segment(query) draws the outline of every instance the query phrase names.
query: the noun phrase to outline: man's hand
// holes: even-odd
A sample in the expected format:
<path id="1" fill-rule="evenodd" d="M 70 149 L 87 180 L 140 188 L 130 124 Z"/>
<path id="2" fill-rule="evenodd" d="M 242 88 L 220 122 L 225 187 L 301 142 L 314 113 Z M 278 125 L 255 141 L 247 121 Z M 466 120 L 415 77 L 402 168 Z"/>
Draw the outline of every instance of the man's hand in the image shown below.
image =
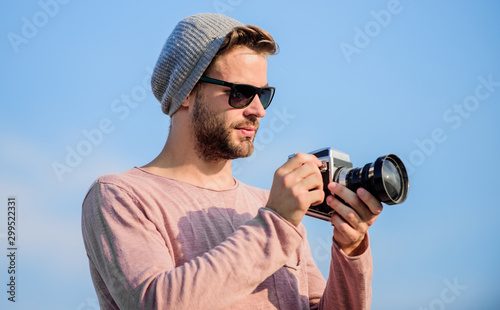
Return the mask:
<path id="1" fill-rule="evenodd" d="M 320 204 L 324 199 L 323 182 L 319 168 L 323 164 L 316 156 L 309 154 L 298 153 L 288 161 L 275 172 L 274 178 L 268 202 L 266 207 L 272 209 L 282 216 L 295 226 L 298 226 L 306 212 L 310 206 Z"/>
<path id="2" fill-rule="evenodd" d="M 359 188 L 355 193 L 347 188 L 337 183 L 331 182 L 328 186 L 332 194 L 331 196 L 328 196 L 326 202 L 335 211 L 332 215 L 331 222 L 334 227 L 334 238 L 346 255 L 351 256 L 355 256 L 363 253 L 366 249 L 366 244 L 363 242 L 368 229 L 375 221 L 383 208 L 381 203 L 370 193 L 363 188 Z M 335 197 L 333 195 L 336 195 L 346 202 L 344 203 Z"/>

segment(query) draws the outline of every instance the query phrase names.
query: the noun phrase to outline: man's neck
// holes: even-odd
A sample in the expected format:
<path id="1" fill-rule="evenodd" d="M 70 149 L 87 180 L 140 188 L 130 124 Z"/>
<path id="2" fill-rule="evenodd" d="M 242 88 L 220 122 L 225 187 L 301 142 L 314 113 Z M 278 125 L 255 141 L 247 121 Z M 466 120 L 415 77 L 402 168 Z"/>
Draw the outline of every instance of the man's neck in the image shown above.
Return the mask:
<path id="1" fill-rule="evenodd" d="M 193 147 L 185 143 L 178 143 L 169 137 L 161 153 L 151 162 L 141 168 L 149 172 L 199 186 L 217 190 L 231 188 L 235 183 L 231 169 L 231 160 L 207 161 L 196 154 Z"/>

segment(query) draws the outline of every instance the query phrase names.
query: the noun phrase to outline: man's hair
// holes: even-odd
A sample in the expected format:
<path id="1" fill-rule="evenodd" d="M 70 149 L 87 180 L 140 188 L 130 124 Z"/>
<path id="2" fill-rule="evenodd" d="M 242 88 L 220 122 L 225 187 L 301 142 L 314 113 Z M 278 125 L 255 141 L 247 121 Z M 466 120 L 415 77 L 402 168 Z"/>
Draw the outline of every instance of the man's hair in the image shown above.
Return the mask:
<path id="1" fill-rule="evenodd" d="M 205 72 L 209 70 L 219 57 L 223 56 L 235 48 L 240 46 L 244 46 L 249 48 L 255 52 L 262 55 L 269 56 L 276 55 L 279 51 L 279 47 L 272 36 L 266 31 L 256 26 L 250 25 L 233 28 L 226 36 L 224 41 L 207 68 Z M 192 92 L 199 92 L 204 84 L 199 82 L 193 87 Z"/>
<path id="2" fill-rule="evenodd" d="M 245 46 L 260 54 L 266 55 L 274 55 L 278 53 L 279 47 L 270 34 L 266 31 L 256 26 L 248 25 L 249 26 L 236 27 L 226 35 L 225 40 L 215 56 L 214 60 L 218 57 L 222 56 L 238 46 Z"/>

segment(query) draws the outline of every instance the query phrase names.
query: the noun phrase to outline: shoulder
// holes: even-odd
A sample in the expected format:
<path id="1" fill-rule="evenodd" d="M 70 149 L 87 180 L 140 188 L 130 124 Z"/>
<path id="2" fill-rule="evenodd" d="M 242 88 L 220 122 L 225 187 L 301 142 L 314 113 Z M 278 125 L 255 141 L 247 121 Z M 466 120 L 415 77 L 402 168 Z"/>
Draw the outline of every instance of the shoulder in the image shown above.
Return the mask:
<path id="1" fill-rule="evenodd" d="M 149 188 L 155 184 L 159 183 L 158 176 L 155 175 L 136 167 L 131 169 L 120 173 L 113 173 L 101 175 L 97 180 L 95 180 L 90 189 L 97 186 L 102 187 L 115 187 L 120 188 L 126 191 L 134 192 L 138 189 L 144 190 L 145 188 Z"/>
<path id="2" fill-rule="evenodd" d="M 113 196 L 130 196 L 132 199 L 137 193 L 145 188 L 151 188 L 153 181 L 151 177 L 138 168 L 134 168 L 124 172 L 107 174 L 102 175 L 93 182 L 87 192 L 85 199 L 86 200 L 93 196 L 98 196 L 100 200 L 110 195 Z"/>
<path id="3" fill-rule="evenodd" d="M 93 184 L 104 184 L 115 185 L 121 187 L 128 187 L 132 183 L 138 182 L 142 179 L 141 174 L 139 169 L 135 168 L 119 173 L 113 173 L 101 175 Z"/>

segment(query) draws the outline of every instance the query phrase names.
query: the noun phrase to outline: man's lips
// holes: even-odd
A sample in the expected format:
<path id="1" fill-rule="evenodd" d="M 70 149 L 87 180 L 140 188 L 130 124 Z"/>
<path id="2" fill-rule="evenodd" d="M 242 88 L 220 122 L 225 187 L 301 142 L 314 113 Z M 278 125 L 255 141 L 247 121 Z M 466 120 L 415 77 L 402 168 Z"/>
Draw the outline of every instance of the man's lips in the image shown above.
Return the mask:
<path id="1" fill-rule="evenodd" d="M 257 127 L 253 126 L 246 126 L 244 127 L 237 127 L 236 130 L 237 130 L 245 136 L 248 137 L 252 137 L 254 136 L 257 129 Z"/>

